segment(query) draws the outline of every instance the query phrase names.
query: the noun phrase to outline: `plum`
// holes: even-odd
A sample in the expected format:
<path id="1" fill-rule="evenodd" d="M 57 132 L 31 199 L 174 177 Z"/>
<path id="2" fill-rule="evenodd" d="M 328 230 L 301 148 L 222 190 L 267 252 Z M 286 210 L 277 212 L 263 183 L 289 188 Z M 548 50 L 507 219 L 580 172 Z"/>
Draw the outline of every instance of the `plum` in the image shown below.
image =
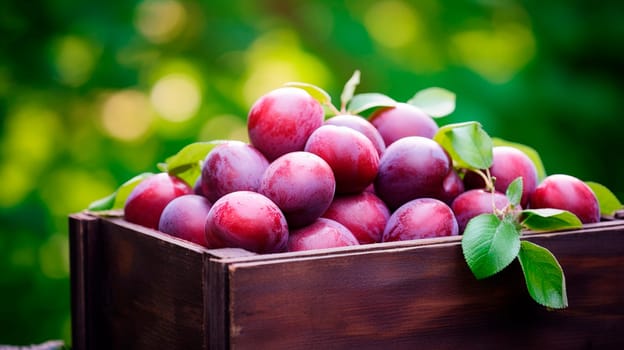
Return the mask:
<path id="1" fill-rule="evenodd" d="M 538 178 L 536 167 L 532 160 L 523 152 L 516 148 L 508 146 L 497 146 L 492 148 L 493 156 L 492 164 L 489 170 L 491 175 L 494 179 L 494 187 L 497 192 L 505 193 L 510 183 L 518 177 L 522 177 L 523 181 L 523 189 L 520 206 L 527 208 L 530 196 L 537 186 Z M 471 189 L 476 189 L 485 188 L 485 182 L 483 178 L 474 172 L 468 171 L 465 176 L 463 181 L 466 188 Z"/>
<path id="2" fill-rule="evenodd" d="M 420 136 L 428 138 L 433 138 L 439 128 L 435 121 L 427 114 L 419 108 L 410 104 L 404 103 L 399 103 L 392 107 L 382 108 L 377 110 L 371 115 L 369 119 L 379 132 L 384 140 L 386 147 L 390 146 L 392 143 L 401 138 L 409 136 Z"/>
<path id="3" fill-rule="evenodd" d="M 578 217 L 582 223 L 594 223 L 600 221 L 600 210 L 599 203 L 596 196 L 589 186 L 579 179 L 575 177 L 563 174 L 555 174 L 547 177 L 537 186 L 530 198 L 530 204 L 531 208 L 552 208 L 570 211 Z"/>
<path id="4" fill-rule="evenodd" d="M 202 193 L 213 203 L 222 196 L 231 192 L 245 190 L 257 192 L 259 187 L 260 181 L 269 163 L 262 153 L 252 146 L 246 143 L 239 141 L 229 141 L 217 146 L 208 153 L 203 164 L 201 173 L 202 185 Z"/>
<path id="5" fill-rule="evenodd" d="M 312 132 L 324 123 L 324 111 L 320 103 L 304 90 L 292 87 L 284 87 L 273 90 L 259 98 L 252 106 L 249 112 L 247 125 L 249 139 L 252 145 L 259 150 L 271 161 L 284 154 L 296 151 L 302 151 L 308 138 Z"/>
<path id="6" fill-rule="evenodd" d="M 207 197 L 202 185 L 203 181 L 202 180 L 201 173 L 197 178 L 193 185 L 192 189 L 194 194 L 199 195 L 205 197 Z"/>
<path id="7" fill-rule="evenodd" d="M 205 219 L 205 233 L 208 247 L 213 248 L 233 247 L 241 248 L 258 253 L 272 253 L 285 251 L 288 239 L 288 227 L 285 217 L 276 204 L 266 197 L 258 193 L 250 191 L 236 191 L 225 195 L 213 204 Z"/>
<path id="8" fill-rule="evenodd" d="M 494 193 L 481 189 L 473 189 L 465 192 L 456 197 L 451 206 L 458 222 L 460 232 L 463 232 L 468 222 L 473 218 L 481 214 L 490 213 L 494 213 L 494 209 L 502 210 L 506 208 L 509 204 L 508 198 L 504 194 L 495 191 Z"/>
<path id="9" fill-rule="evenodd" d="M 375 192 L 388 206 L 392 211 L 412 199 L 426 197 L 435 197 L 440 196 L 440 190 L 443 186 L 443 182 L 452 169 L 452 162 L 447 152 L 434 140 L 418 136 L 410 136 L 398 140 L 389 146 L 381 157 L 377 176 L 374 183 Z"/>
<path id="10" fill-rule="evenodd" d="M 291 231 L 288 241 L 288 251 L 298 251 L 358 245 L 358 241 L 354 235 L 343 225 L 333 220 L 324 218 L 319 218 L 310 225 Z"/>
<path id="11" fill-rule="evenodd" d="M 496 190 L 504 194 L 510 183 L 518 177 L 522 177 L 523 188 L 520 206 L 527 207 L 530 197 L 537 185 L 537 172 L 536 167 L 532 160 L 523 152 L 517 148 L 506 146 L 493 147 L 493 162 L 489 173 L 495 178 L 494 185 Z"/>
<path id="12" fill-rule="evenodd" d="M 480 189 L 485 189 L 486 187 L 486 183 L 483 177 L 476 172 L 472 170 L 467 170 L 465 173 L 462 181 L 464 185 L 465 190 Z"/>
<path id="13" fill-rule="evenodd" d="M 386 145 L 381 135 L 372 123 L 360 116 L 357 115 L 341 114 L 332 117 L 326 120 L 325 124 L 348 127 L 362 133 L 370 140 L 377 151 L 379 156 L 385 151 Z"/>
<path id="14" fill-rule="evenodd" d="M 365 188 L 363 192 L 367 192 L 370 193 L 375 194 L 374 186 L 374 182 L 372 183 L 368 186 Z"/>
<path id="15" fill-rule="evenodd" d="M 439 190 L 438 195 L 435 197 L 443 201 L 448 205 L 450 205 L 456 197 L 465 191 L 465 187 L 463 182 L 459 175 L 455 170 L 451 170 L 442 182 L 442 186 Z"/>
<path id="16" fill-rule="evenodd" d="M 301 151 L 288 153 L 273 161 L 266 170 L 261 180 L 259 192 L 275 202 L 287 218 L 288 224 L 291 229 L 308 225 L 321 216 L 330 205 L 335 193 L 336 182 L 331 167 L 320 157 L 312 153 Z"/>
<path id="17" fill-rule="evenodd" d="M 390 217 L 384 230 L 382 239 L 384 242 L 409 240 L 425 238 L 449 236 L 458 235 L 458 224 L 451 208 L 443 202 L 439 200 L 431 198 L 419 198 L 410 201 L 404 204 L 395 211 Z"/>
<path id="18" fill-rule="evenodd" d="M 334 220 L 344 225 L 357 239 L 360 244 L 376 243 L 381 241 L 382 235 L 390 214 L 389 210 L 383 201 L 374 194 L 367 192 L 363 192 L 359 194 L 336 197 L 322 217 Z"/>
<path id="19" fill-rule="evenodd" d="M 162 213 L 159 221 L 158 230 L 163 232 L 189 241 L 207 247 L 205 228 L 206 217 L 211 207 L 211 204 L 208 199 L 200 195 L 192 194 L 188 194 L 176 198 L 167 204 Z"/>
<path id="20" fill-rule="evenodd" d="M 168 203 L 174 199 L 180 196 L 193 193 L 193 189 L 183 180 L 167 173 L 159 173 L 146 178 L 133 188 L 124 205 L 124 216 L 127 221 L 157 230 L 162 212 Z"/>
<path id="21" fill-rule="evenodd" d="M 330 125 L 323 125 L 311 134 L 303 150 L 317 155 L 326 161 L 332 169 L 336 183 L 336 193 L 340 194 L 357 193 L 361 192 L 372 183 L 376 176 L 379 164 L 379 156 L 373 145 L 368 138 L 359 132 L 347 127 Z"/>

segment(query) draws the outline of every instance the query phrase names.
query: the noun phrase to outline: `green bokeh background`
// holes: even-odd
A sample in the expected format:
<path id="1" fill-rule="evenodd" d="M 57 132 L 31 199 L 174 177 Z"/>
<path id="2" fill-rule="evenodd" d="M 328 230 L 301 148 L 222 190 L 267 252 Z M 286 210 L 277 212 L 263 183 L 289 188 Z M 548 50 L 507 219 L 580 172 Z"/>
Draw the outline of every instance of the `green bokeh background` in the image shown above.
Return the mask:
<path id="1" fill-rule="evenodd" d="M 182 1 L 172 0 L 80 1 L 65 0 L 7 1 L 0 8 L 0 344 L 25 344 L 60 338 L 69 343 L 71 335 L 67 215 L 85 208 L 91 201 L 111 193 L 120 183 L 141 172 L 156 170 L 155 165 L 190 142 L 220 138 L 246 139 L 245 117 L 253 101 L 262 94 L 289 81 L 303 81 L 324 87 L 337 102 L 343 85 L 356 68 L 363 73 L 358 92 L 381 92 L 404 102 L 420 89 L 438 85 L 457 93 L 457 111 L 439 122 L 479 120 L 490 135 L 530 145 L 540 153 L 548 173 L 565 173 L 604 184 L 624 199 L 624 167 L 621 162 L 624 98 L 624 1 L 451 1 L 447 0 L 251 1 Z"/>

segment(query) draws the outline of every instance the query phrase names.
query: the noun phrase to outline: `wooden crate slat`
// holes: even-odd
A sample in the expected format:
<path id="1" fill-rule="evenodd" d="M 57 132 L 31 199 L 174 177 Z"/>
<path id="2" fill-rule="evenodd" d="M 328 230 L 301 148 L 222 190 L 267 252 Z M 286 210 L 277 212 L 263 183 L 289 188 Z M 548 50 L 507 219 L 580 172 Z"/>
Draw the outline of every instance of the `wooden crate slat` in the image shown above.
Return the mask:
<path id="1" fill-rule="evenodd" d="M 72 322 L 72 343 L 75 348 L 80 349 L 89 349 L 94 348 L 93 343 L 94 338 L 92 333 L 93 329 L 93 321 L 92 316 L 94 309 L 90 304 L 94 299 L 90 297 L 91 289 L 88 283 L 91 272 L 90 263 L 93 252 L 88 250 L 89 248 L 87 240 L 93 233 L 97 232 L 97 226 L 99 222 L 97 218 L 79 213 L 69 217 L 70 273 L 71 308 Z"/>

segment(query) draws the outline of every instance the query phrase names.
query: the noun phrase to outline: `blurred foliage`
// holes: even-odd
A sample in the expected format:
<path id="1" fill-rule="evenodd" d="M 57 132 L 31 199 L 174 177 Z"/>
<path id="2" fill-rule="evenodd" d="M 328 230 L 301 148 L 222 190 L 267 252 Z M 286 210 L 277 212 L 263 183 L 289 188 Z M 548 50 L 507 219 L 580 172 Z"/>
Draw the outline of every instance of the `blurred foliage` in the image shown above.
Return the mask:
<path id="1" fill-rule="evenodd" d="M 190 142 L 220 138 L 246 139 L 245 116 L 253 101 L 262 94 L 291 80 L 321 85 L 337 100 L 343 85 L 356 68 L 363 72 L 358 92 L 380 92 L 406 102 L 417 90 L 436 85 L 457 93 L 457 111 L 440 122 L 479 120 L 491 135 L 532 146 L 541 154 L 547 173 L 566 173 L 604 184 L 624 199 L 624 167 L 621 162 L 624 106 L 624 82 L 618 74 L 624 67 L 624 2 L 480 0 L 458 2 L 446 0 L 246 1 L 138 0 L 114 1 L 80 1 L 64 0 L 8 1 L 0 3 L 0 210 L 0 343 L 30 344 L 56 338 L 71 341 L 67 215 L 85 208 L 91 201 L 109 194 L 120 184 L 138 173 L 156 170 L 155 165 Z"/>

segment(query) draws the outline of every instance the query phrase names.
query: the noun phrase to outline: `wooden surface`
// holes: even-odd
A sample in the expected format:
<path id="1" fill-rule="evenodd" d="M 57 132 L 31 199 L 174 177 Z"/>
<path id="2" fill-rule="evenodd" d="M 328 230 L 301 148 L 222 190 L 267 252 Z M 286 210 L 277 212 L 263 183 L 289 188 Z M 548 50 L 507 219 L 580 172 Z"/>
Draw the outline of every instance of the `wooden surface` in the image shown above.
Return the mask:
<path id="1" fill-rule="evenodd" d="M 624 349 L 624 231 L 621 227 L 616 230 L 597 230 L 566 234 L 535 236 L 531 240 L 550 249 L 558 258 L 566 274 L 570 307 L 565 310 L 549 311 L 535 304 L 527 294 L 521 271 L 517 262 L 501 274 L 482 281 L 476 281 L 464 263 L 459 242 L 427 247 L 403 248 L 366 254 L 285 259 L 280 261 L 234 263 L 230 265 L 231 348 L 371 348 L 390 347 L 447 349 L 466 348 L 543 348 L 550 347 L 566 349 L 599 348 Z"/>
<path id="2" fill-rule="evenodd" d="M 529 235 L 529 239 L 550 249 L 560 261 L 565 272 L 570 306 L 564 310 L 550 311 L 535 304 L 528 295 L 518 263 L 514 263 L 500 274 L 486 280 L 476 281 L 463 261 L 459 237 L 323 250 L 310 252 L 257 255 L 237 249 L 210 250 L 116 219 L 98 219 L 77 213 L 71 220 L 72 297 L 74 349 L 130 348 L 135 349 L 206 349 L 403 348 L 468 349 L 511 348 L 620 349 L 624 347 L 624 228 L 620 222 L 596 224 L 579 231 Z"/>
<path id="3" fill-rule="evenodd" d="M 73 216 L 71 228 L 72 281 L 79 285 L 72 289 L 73 328 L 74 332 L 73 344 L 75 349 L 201 349 L 204 345 L 203 248 L 169 242 L 129 228 L 119 226 L 105 220 L 90 221 L 81 216 Z M 74 231 L 86 221 L 92 231 L 86 232 Z"/>
<path id="4" fill-rule="evenodd" d="M 89 296 L 92 292 L 88 284 L 92 269 L 90 265 L 92 260 L 93 252 L 89 252 L 89 247 L 96 246 L 88 242 L 90 236 L 94 241 L 97 236 L 99 220 L 93 217 L 77 214 L 70 217 L 69 222 L 70 266 L 71 307 L 72 323 L 72 344 L 75 349 L 91 349 L 95 348 L 93 342 L 94 338 L 91 332 L 94 329 L 93 324 L 93 307 L 88 304 L 95 299 Z"/>

